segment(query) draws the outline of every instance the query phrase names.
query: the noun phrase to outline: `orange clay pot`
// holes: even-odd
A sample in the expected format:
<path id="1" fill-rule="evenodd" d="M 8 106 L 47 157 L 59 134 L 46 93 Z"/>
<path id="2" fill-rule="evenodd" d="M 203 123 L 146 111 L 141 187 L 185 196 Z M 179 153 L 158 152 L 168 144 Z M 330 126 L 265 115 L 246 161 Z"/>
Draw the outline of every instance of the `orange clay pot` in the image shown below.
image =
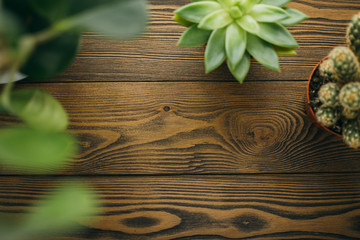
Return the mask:
<path id="1" fill-rule="evenodd" d="M 314 111 L 310 104 L 310 98 L 309 93 L 310 87 L 310 83 L 312 79 L 315 72 L 321 63 L 329 57 L 326 57 L 323 59 L 316 65 L 311 74 L 308 81 L 306 95 L 306 104 L 305 102 L 306 107 L 306 111 L 309 118 L 311 122 L 315 124 L 317 127 L 333 134 L 337 136 L 341 137 L 343 136 L 331 130 L 323 125 L 317 121 Z"/>

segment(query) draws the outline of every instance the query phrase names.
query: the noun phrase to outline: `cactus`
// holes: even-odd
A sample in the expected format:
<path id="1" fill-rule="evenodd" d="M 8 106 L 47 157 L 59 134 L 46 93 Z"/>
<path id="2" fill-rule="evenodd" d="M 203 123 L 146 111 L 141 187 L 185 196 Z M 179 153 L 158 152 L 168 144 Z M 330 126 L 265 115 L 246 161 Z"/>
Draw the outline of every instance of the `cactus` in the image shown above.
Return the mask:
<path id="1" fill-rule="evenodd" d="M 336 47 L 330 52 L 329 57 L 333 62 L 334 66 L 334 73 L 336 74 L 338 82 L 342 84 L 353 81 L 356 77 L 358 73 L 359 69 L 359 63 L 356 56 L 355 55 L 349 48 L 345 47 Z"/>
<path id="2" fill-rule="evenodd" d="M 330 52 L 328 58 L 321 63 L 319 67 L 319 78 L 322 85 L 317 93 L 317 97 L 316 102 L 320 102 L 321 106 L 317 110 L 315 115 L 319 123 L 334 129 L 340 127 L 344 142 L 354 149 L 360 147 L 360 65 L 359 61 L 360 53 L 360 13 L 353 17 L 352 21 L 349 26 L 347 32 L 347 37 L 348 47 L 336 47 Z"/>
<path id="3" fill-rule="evenodd" d="M 339 96 L 341 105 L 345 107 L 346 108 L 353 110 L 360 110 L 360 82 L 352 82 L 347 84 L 342 87 Z"/>
<path id="4" fill-rule="evenodd" d="M 348 120 L 343 123 L 343 134 L 344 142 L 353 148 L 357 148 L 360 147 L 360 130 L 359 121 L 357 120 Z"/>
<path id="5" fill-rule="evenodd" d="M 334 64 L 332 60 L 333 59 L 326 59 L 321 63 L 319 67 L 319 71 L 320 75 L 324 78 L 325 82 L 336 82 L 337 80 L 337 76 L 334 71 Z"/>
<path id="6" fill-rule="evenodd" d="M 319 99 L 323 104 L 325 106 L 336 106 L 340 105 L 339 96 L 339 92 L 340 90 L 337 84 L 335 83 L 327 83 L 321 87 L 318 93 Z"/>
<path id="7" fill-rule="evenodd" d="M 347 39 L 348 45 L 358 58 L 360 58 L 360 13 L 359 13 L 355 15 L 354 15 L 350 24 L 347 30 Z"/>
<path id="8" fill-rule="evenodd" d="M 323 106 L 320 107 L 316 113 L 317 120 L 322 124 L 327 127 L 330 127 L 336 124 L 336 123 L 340 118 L 340 112 L 338 108 L 335 108 L 323 105 Z"/>

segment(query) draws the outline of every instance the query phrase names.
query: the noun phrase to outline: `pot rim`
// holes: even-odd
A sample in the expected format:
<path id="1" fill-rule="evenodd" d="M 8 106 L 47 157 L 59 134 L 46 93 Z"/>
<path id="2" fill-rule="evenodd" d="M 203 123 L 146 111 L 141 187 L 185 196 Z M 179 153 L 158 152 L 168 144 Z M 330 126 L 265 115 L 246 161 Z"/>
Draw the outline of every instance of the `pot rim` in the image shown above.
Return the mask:
<path id="1" fill-rule="evenodd" d="M 308 81 L 306 95 L 306 110 L 309 117 L 312 122 L 318 127 L 322 129 L 339 137 L 342 137 L 342 135 L 338 133 L 335 132 L 317 121 L 313 108 L 310 105 L 310 94 L 309 96 L 310 84 L 312 79 L 315 72 L 318 68 L 321 63 L 325 60 L 328 59 L 328 56 L 326 56 L 315 66 L 310 75 Z"/>

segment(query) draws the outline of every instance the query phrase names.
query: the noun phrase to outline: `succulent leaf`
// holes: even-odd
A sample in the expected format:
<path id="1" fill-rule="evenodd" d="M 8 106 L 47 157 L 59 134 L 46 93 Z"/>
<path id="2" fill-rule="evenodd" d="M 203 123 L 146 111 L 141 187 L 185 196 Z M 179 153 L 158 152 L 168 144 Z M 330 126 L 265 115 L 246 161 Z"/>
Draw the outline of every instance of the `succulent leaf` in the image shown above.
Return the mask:
<path id="1" fill-rule="evenodd" d="M 289 48 L 297 48 L 298 46 L 297 42 L 296 41 L 288 30 L 279 24 L 277 23 L 259 23 L 259 29 L 260 27 L 259 36 L 260 37 L 266 41 L 278 46 Z"/>
<path id="2" fill-rule="evenodd" d="M 226 28 L 222 28 L 220 29 L 214 30 L 210 36 L 205 52 L 205 69 L 207 73 L 212 71 L 218 67 L 223 63 L 226 58 L 225 41 L 226 32 Z"/>
<path id="3" fill-rule="evenodd" d="M 278 22 L 282 25 L 286 27 L 294 26 L 295 25 L 309 18 L 308 17 L 308 16 L 301 12 L 296 9 L 290 8 L 284 8 L 284 9 L 287 13 L 289 17 Z"/>
<path id="4" fill-rule="evenodd" d="M 199 29 L 197 24 L 194 24 L 194 25 L 188 28 L 182 35 L 178 42 L 179 47 L 180 46 L 189 47 L 193 47 L 200 46 L 206 43 L 207 43 L 208 40 L 211 33 L 211 31 L 200 29 Z"/>
<path id="5" fill-rule="evenodd" d="M 290 2 L 292 1 L 290 0 L 263 0 L 260 2 L 264 4 L 271 5 L 281 7 L 282 7 L 289 3 Z"/>
<path id="6" fill-rule="evenodd" d="M 221 5 L 218 3 L 214 1 L 200 1 L 198 2 L 191 3 L 187 5 L 186 5 L 175 11 L 176 15 L 177 14 L 188 21 L 196 23 L 199 23 L 204 17 L 213 12 L 217 10 L 221 9 Z"/>
<path id="7" fill-rule="evenodd" d="M 187 27 L 189 27 L 193 25 L 195 23 L 186 20 L 186 19 L 183 18 L 179 15 L 175 13 L 173 19 L 175 21 L 181 25 Z"/>
<path id="8" fill-rule="evenodd" d="M 231 72 L 236 79 L 241 83 L 243 82 L 250 68 L 250 56 L 246 51 L 239 64 L 233 69 L 232 66 L 229 66 L 229 60 L 228 62 L 228 66 Z"/>
<path id="9" fill-rule="evenodd" d="M 280 55 L 296 55 L 296 53 L 295 49 L 291 48 L 283 48 L 285 47 L 274 46 L 274 48 L 277 54 Z"/>
<path id="10" fill-rule="evenodd" d="M 280 71 L 280 67 L 278 57 L 274 48 L 271 44 L 254 35 L 248 33 L 247 38 L 247 51 L 260 63 L 266 67 L 276 71 Z"/>
<path id="11" fill-rule="evenodd" d="M 264 4 L 258 4 L 253 7 L 249 13 L 249 15 L 253 17 L 256 21 L 261 22 L 274 22 L 282 20 L 288 18 L 289 16 L 287 12 L 281 8 Z"/>
<path id="12" fill-rule="evenodd" d="M 233 18 L 230 15 L 226 10 L 221 9 L 221 10 L 214 11 L 214 12 L 208 15 L 201 20 L 199 24 L 199 28 L 200 28 L 208 30 L 213 30 L 221 28 L 226 26 L 233 22 Z"/>
<path id="13" fill-rule="evenodd" d="M 240 19 L 236 20 L 237 24 L 245 30 L 250 33 L 257 35 L 259 34 L 259 28 L 260 30 L 259 24 L 254 18 L 248 15 L 246 15 Z"/>
<path id="14" fill-rule="evenodd" d="M 246 46 L 246 32 L 235 23 L 234 23 L 227 27 L 226 34 L 226 40 L 225 44 L 226 50 L 226 55 L 228 59 L 228 64 L 232 70 L 234 70 L 241 60 L 245 52 Z"/>

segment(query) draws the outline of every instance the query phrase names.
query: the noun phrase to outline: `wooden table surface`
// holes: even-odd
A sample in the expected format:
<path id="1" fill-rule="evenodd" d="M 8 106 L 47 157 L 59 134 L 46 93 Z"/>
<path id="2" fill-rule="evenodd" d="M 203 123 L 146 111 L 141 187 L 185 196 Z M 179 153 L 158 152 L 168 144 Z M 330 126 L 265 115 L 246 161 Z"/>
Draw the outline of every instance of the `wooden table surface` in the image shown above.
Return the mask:
<path id="1" fill-rule="evenodd" d="M 67 170 L 52 176 L 20 176 L 1 170 L 0 183 L 0 213 L 21 213 L 27 210 L 29 205 L 54 183 L 77 176 L 95 185 L 101 197 L 102 213 L 84 232 L 77 232 L 60 239 L 72 240 L 89 239 L 109 240 L 126 239 L 296 239 L 301 240 L 324 239 L 360 239 L 360 150 L 351 150 L 337 137 L 316 128 L 306 117 L 304 102 L 307 79 L 314 65 L 335 46 L 344 44 L 346 27 L 352 16 L 360 10 L 360 0 L 296 0 L 290 5 L 309 15 L 310 19 L 290 29 L 301 46 L 296 56 L 281 57 L 282 73 L 267 70 L 254 61 L 245 83 L 237 83 L 224 66 L 210 74 L 204 74 L 203 59 L 204 48 L 182 48 L 175 45 L 184 28 L 172 21 L 173 11 L 190 1 L 186 0 L 150 0 L 151 15 L 148 31 L 138 39 L 124 42 L 106 40 L 101 36 L 89 33 L 84 35 L 82 49 L 73 65 L 62 75 L 41 83 L 22 83 L 21 87 L 39 87 L 51 93 L 61 101 L 70 115 L 70 130 L 79 136 L 82 150 L 75 162 Z M 12 119 L 2 118 L 2 124 L 13 124 Z"/>

